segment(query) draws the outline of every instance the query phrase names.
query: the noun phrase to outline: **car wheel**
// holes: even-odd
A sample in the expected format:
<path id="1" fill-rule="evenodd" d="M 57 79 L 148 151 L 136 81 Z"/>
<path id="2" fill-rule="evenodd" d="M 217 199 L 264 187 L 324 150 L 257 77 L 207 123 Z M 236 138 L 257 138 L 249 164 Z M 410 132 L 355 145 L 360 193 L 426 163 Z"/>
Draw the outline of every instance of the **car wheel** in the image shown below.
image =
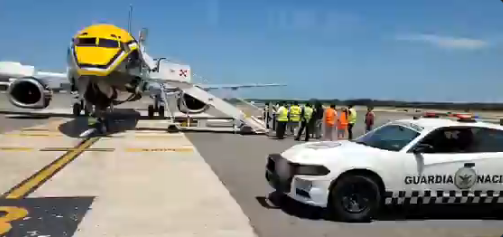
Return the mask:
<path id="1" fill-rule="evenodd" d="M 329 209 L 331 216 L 341 221 L 356 222 L 370 221 L 374 214 L 376 213 L 380 206 L 381 200 L 381 193 L 378 185 L 372 178 L 362 175 L 348 175 L 340 178 L 331 190 L 329 202 Z"/>

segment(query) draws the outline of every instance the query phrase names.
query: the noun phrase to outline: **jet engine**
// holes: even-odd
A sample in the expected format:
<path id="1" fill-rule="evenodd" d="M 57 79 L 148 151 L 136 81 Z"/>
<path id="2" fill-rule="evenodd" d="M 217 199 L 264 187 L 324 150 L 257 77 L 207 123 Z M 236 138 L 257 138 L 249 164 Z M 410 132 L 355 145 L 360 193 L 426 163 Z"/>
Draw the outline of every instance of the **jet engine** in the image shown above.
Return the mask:
<path id="1" fill-rule="evenodd" d="M 9 101 L 15 106 L 20 108 L 35 109 L 43 109 L 48 107 L 52 99 L 52 91 L 48 85 L 43 81 L 34 77 L 25 77 L 14 80 L 9 86 L 8 91 Z"/>
<path id="2" fill-rule="evenodd" d="M 187 94 L 183 93 L 177 98 L 177 106 L 179 111 L 186 114 L 197 114 L 205 112 L 210 106 L 207 104 Z"/>

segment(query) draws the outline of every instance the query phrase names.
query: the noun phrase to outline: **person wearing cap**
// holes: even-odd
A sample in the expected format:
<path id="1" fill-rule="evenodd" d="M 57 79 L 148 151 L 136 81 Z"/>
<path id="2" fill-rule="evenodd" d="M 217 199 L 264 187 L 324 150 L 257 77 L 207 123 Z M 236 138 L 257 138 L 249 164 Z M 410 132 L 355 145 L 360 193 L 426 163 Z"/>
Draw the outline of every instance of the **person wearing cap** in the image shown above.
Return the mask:
<path id="1" fill-rule="evenodd" d="M 355 109 L 354 110 L 353 105 L 349 105 L 348 108 L 349 108 L 348 113 L 348 125 L 347 129 L 348 133 L 348 140 L 352 140 L 353 138 L 353 130 L 352 130 L 357 120 L 357 113 Z"/>
<path id="2" fill-rule="evenodd" d="M 312 119 L 313 109 L 310 103 L 306 103 L 306 104 L 303 108 L 301 114 L 301 121 L 302 121 L 297 135 L 295 139 L 293 140 L 300 140 L 301 135 L 305 128 L 305 142 L 309 141 L 311 131 L 313 126 L 313 122 L 314 120 Z"/>
<path id="3" fill-rule="evenodd" d="M 334 141 L 334 135 L 336 128 L 337 115 L 336 108 L 335 104 L 331 104 L 329 108 L 325 109 L 324 118 L 324 140 Z"/>

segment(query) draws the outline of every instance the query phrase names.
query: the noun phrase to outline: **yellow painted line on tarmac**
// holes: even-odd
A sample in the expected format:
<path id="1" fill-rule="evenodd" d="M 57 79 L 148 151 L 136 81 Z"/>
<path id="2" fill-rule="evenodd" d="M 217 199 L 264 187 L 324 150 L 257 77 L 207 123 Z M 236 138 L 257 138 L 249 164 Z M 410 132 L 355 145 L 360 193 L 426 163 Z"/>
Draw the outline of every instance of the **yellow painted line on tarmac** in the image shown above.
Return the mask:
<path id="1" fill-rule="evenodd" d="M 180 123 L 180 126 L 183 127 L 197 127 L 198 123 L 197 125 L 197 122 L 193 121 L 195 122 L 184 122 Z"/>
<path id="2" fill-rule="evenodd" d="M 59 120 L 52 121 L 41 125 L 41 124 L 36 125 L 27 127 L 17 130 L 11 131 L 4 133 L 0 133 L 0 135 L 4 135 L 11 134 L 14 132 L 31 131 L 41 131 L 48 132 L 52 131 L 57 132 L 59 131 L 58 127 L 66 121 L 62 119 L 57 119 Z"/>
<path id="3" fill-rule="evenodd" d="M 29 147 L 0 147 L 0 151 L 35 151 L 35 148 Z"/>
<path id="4" fill-rule="evenodd" d="M 56 131 L 58 130 L 53 130 L 45 128 L 27 128 L 19 130 L 22 131 L 27 131 L 34 132 L 32 131 L 39 132 L 45 132 Z"/>
<path id="5" fill-rule="evenodd" d="M 39 150 L 41 151 L 71 151 L 78 150 L 75 148 L 57 147 L 52 147 L 47 148 L 43 148 Z M 89 148 L 84 150 L 85 151 L 105 152 L 112 152 L 116 150 L 113 148 Z"/>
<path id="6" fill-rule="evenodd" d="M 180 148 L 126 148 L 125 151 L 128 152 L 192 152 L 195 150 L 191 147 L 182 147 Z"/>
<path id="7" fill-rule="evenodd" d="M 64 119 L 59 119 L 54 121 L 53 121 L 43 124 L 41 124 L 33 126 L 20 129 L 19 131 L 35 131 L 54 132 L 58 132 L 59 130 L 59 126 L 60 126 L 66 122 L 68 121 Z"/>
<path id="8" fill-rule="evenodd" d="M 170 139 L 177 138 L 181 138 L 184 136 L 176 135 L 177 136 L 169 135 L 136 135 L 131 138 L 149 139 Z"/>
<path id="9" fill-rule="evenodd" d="M 141 134 L 120 134 L 112 135 L 104 137 L 105 138 L 119 138 L 142 139 L 175 139 L 184 138 L 184 135 L 182 134 L 166 134 L 145 133 Z"/>
<path id="10" fill-rule="evenodd" d="M 11 133 L 9 134 L 4 134 L 5 136 L 9 136 L 26 137 L 59 137 L 63 136 L 63 134 L 39 133 Z"/>
<path id="11" fill-rule="evenodd" d="M 89 148 L 101 138 L 98 137 L 95 137 L 86 139 L 81 143 L 76 146 L 73 150 L 69 151 L 33 175 L 11 189 L 6 193 L 0 196 L 0 198 L 11 199 L 17 199 L 24 198 L 49 179 L 68 164 Z"/>

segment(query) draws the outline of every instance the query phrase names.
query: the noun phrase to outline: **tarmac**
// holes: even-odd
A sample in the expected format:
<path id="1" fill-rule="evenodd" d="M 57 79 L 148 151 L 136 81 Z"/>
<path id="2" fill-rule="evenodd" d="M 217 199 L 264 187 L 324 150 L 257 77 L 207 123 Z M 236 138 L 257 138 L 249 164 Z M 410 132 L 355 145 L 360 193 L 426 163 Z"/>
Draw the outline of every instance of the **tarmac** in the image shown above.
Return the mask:
<path id="1" fill-rule="evenodd" d="M 266 198 L 273 192 L 263 177 L 267 154 L 280 152 L 297 143 L 290 137 L 283 141 L 274 140 L 264 136 L 244 136 L 235 134 L 209 133 L 179 133 L 173 134 L 144 128 L 157 128 L 165 126 L 161 121 L 128 119 L 114 123 L 114 135 L 84 140 L 76 137 L 84 128 L 84 119 L 35 117 L 0 115 L 0 173 L 5 177 L 0 180 L 0 236 L 76 236 L 87 237 L 110 236 L 181 236 L 286 237 L 367 236 L 434 237 L 441 236 L 472 237 L 501 236 L 503 232 L 502 218 L 484 214 L 467 216 L 454 209 L 423 210 L 410 213 L 404 210 L 388 210 L 379 218 L 371 223 L 351 224 L 332 221 L 326 218 L 323 210 L 302 205 L 293 201 L 281 204 L 273 203 Z M 410 116 L 401 112 L 377 112 L 377 124 Z M 54 100 L 54 106 L 70 106 L 63 95 Z M 362 120 L 355 126 L 355 136 L 363 133 Z M 2 97 L 0 108 L 9 106 Z M 141 107 L 145 102 L 131 105 Z M 364 111 L 359 111 L 360 119 Z M 8 214 L 1 217 L 2 212 Z"/>

